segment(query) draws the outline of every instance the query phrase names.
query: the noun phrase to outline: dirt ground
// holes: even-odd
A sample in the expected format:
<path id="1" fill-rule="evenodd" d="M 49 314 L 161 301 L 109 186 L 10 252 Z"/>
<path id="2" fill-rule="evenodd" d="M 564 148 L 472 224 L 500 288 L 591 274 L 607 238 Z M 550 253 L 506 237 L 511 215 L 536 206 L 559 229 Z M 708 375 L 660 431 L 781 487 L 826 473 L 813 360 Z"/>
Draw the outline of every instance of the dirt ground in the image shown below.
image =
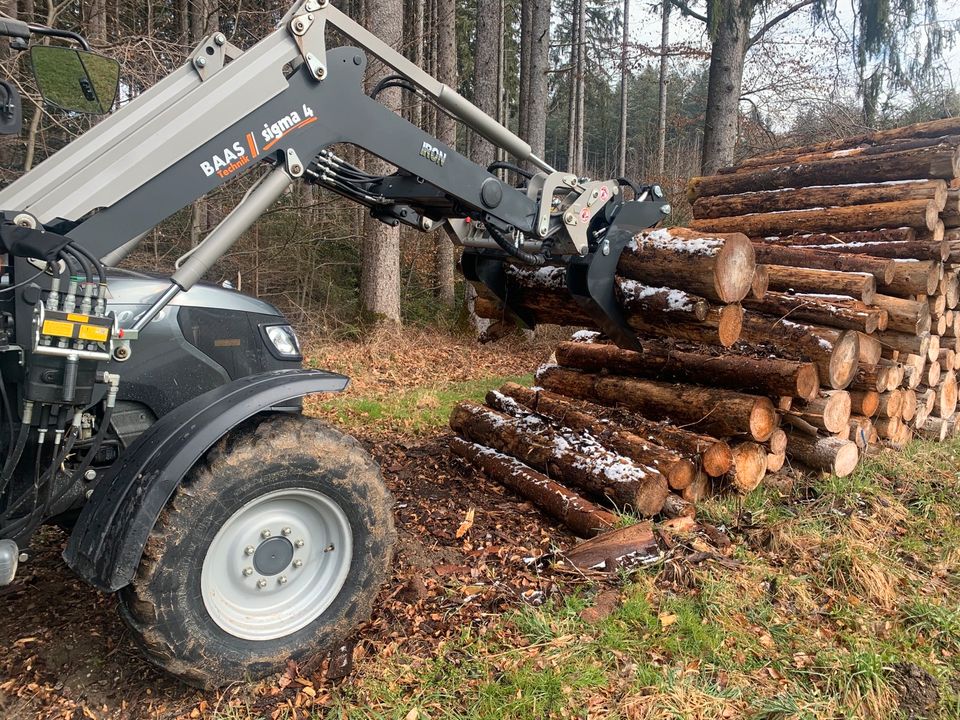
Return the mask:
<path id="1" fill-rule="evenodd" d="M 525 602 L 539 602 L 555 588 L 552 580 L 529 570 L 523 559 L 572 540 L 542 518 L 535 510 L 449 457 L 443 436 L 411 444 L 368 442 L 397 501 L 399 544 L 392 582 L 383 591 L 374 618 L 353 639 L 358 645 L 353 657 L 403 650 L 428 656 L 439 641 L 468 623 L 482 623 L 486 617 Z M 30 558 L 14 585 L 0 591 L 0 717 L 10 720 L 42 718 L 114 720 L 147 718 L 210 717 L 233 706 L 266 718 L 295 699 L 297 692 L 279 675 L 259 684 L 229 688 L 223 693 L 195 691 L 158 671 L 141 658 L 117 612 L 114 598 L 99 593 L 71 575 L 60 559 L 67 535 L 49 527 L 36 540 Z M 324 679 L 324 656 L 299 668 L 299 675 L 314 678 L 316 691 L 322 694 L 332 681 Z M 473 527 L 459 540 L 455 534 L 473 509 Z"/>

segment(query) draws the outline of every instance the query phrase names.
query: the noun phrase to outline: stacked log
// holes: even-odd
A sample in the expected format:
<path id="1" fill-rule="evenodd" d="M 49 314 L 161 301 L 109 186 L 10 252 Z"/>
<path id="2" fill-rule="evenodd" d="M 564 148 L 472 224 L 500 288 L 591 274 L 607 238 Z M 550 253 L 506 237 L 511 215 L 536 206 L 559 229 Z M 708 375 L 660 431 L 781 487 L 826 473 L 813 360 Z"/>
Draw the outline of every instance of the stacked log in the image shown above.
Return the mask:
<path id="1" fill-rule="evenodd" d="M 487 395 L 485 407 L 462 402 L 453 412 L 454 451 L 542 506 L 585 535 L 610 525 L 602 505 L 647 516 L 674 516 L 715 491 L 748 493 L 781 468 L 806 467 L 843 476 L 853 472 L 861 457 L 884 448 L 901 448 L 915 435 L 939 441 L 955 433 L 960 352 L 960 117 L 772 153 L 690 182 L 688 193 L 695 219 L 686 227 L 639 232 L 620 257 L 615 285 L 617 303 L 639 342 L 627 349 L 609 343 L 598 333 L 581 333 L 556 348 L 555 362 L 540 369 L 533 389 L 509 384 Z M 592 318 L 569 296 L 563 267 L 528 268 L 509 266 L 505 289 L 511 305 L 536 322 L 593 328 Z M 480 286 L 475 310 L 480 316 L 509 321 L 510 311 Z"/>
<path id="2" fill-rule="evenodd" d="M 751 237 L 758 261 L 768 266 L 772 291 L 760 299 L 747 299 L 741 340 L 758 341 L 775 326 L 751 314 L 781 312 L 783 333 L 794 341 L 799 331 L 790 323 L 805 324 L 810 335 L 816 325 L 859 333 L 859 366 L 849 387 L 855 405 L 850 427 L 865 428 L 859 417 L 870 420 L 882 444 L 901 448 L 915 432 L 927 437 L 944 437 L 956 410 L 958 301 L 960 293 L 960 117 L 777 152 L 746 160 L 713 176 L 692 179 L 687 192 L 695 214 L 690 228 L 705 233 L 741 232 Z M 818 292 L 809 289 L 823 271 L 838 274 Z M 808 444 L 802 451 L 808 463 L 814 457 Z M 869 412 L 873 393 L 879 393 L 874 413 Z M 823 438 L 827 429 L 809 421 Z M 791 424 L 791 448 L 798 432 Z M 930 418 L 947 421 L 930 424 Z"/>

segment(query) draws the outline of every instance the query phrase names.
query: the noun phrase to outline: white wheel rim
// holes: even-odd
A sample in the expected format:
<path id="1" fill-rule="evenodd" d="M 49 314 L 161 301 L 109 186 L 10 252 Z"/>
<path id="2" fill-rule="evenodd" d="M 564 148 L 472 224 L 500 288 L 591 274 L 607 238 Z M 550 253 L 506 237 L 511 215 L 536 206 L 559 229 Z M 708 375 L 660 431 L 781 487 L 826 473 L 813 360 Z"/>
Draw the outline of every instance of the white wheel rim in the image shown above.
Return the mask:
<path id="1" fill-rule="evenodd" d="M 265 641 L 287 636 L 310 624 L 328 608 L 342 589 L 350 569 L 352 557 L 352 535 L 350 523 L 340 506 L 325 494 L 305 488 L 288 488 L 267 493 L 245 504 L 222 525 L 207 550 L 201 570 L 201 594 L 206 610 L 217 625 L 231 635 L 248 640 Z"/>

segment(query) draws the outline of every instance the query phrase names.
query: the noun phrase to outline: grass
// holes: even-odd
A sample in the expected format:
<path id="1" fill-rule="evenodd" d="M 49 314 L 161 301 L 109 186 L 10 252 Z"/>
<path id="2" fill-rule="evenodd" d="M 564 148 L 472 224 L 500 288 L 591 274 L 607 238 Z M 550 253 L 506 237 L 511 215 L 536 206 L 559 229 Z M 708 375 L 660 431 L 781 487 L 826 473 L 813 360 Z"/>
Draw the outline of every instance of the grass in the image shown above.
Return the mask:
<path id="1" fill-rule="evenodd" d="M 352 680 L 333 690 L 321 717 L 342 718 L 622 718 L 626 720 L 753 718 L 773 720 L 960 718 L 960 505 L 957 500 L 960 440 L 941 444 L 914 442 L 902 453 L 871 457 L 850 478 L 814 477 L 788 494 L 765 487 L 747 497 L 721 496 L 701 505 L 699 517 L 727 528 L 734 539 L 733 557 L 743 564 L 737 570 L 709 564 L 682 567 L 680 588 L 666 566 L 655 566 L 602 583 L 559 586 L 542 607 L 521 606 L 511 613 L 491 616 L 484 626 L 470 625 L 431 652 L 401 642 L 392 654 L 362 659 Z M 396 393 L 372 392 L 326 400 L 317 410 L 349 428 L 424 434 L 444 428 L 452 405 L 464 399 L 480 402 L 487 390 L 508 380 L 530 384 L 531 377 L 491 377 L 435 383 Z M 597 594 L 612 592 L 620 597 L 613 612 L 589 623 L 580 612 L 593 605 Z M 904 692 L 905 668 L 934 688 L 933 701 Z"/>
<path id="2" fill-rule="evenodd" d="M 380 431 L 419 435 L 430 433 L 446 427 L 451 411 L 455 404 L 463 400 L 482 403 L 487 391 L 509 381 L 529 385 L 533 382 L 533 375 L 503 376 L 447 383 L 437 383 L 392 393 L 369 396 L 354 396 L 348 392 L 320 402 L 312 408 L 315 412 L 332 419 L 345 428 L 355 430 L 361 428 Z"/>
<path id="3" fill-rule="evenodd" d="M 330 716 L 370 718 L 704 718 L 822 719 L 831 718 L 957 718 L 960 682 L 960 527 L 956 500 L 958 440 L 942 445 L 915 443 L 904 456 L 880 456 L 849 478 L 821 477 L 788 497 L 769 490 L 746 499 L 723 497 L 707 503 L 703 512 L 738 535 L 735 557 L 745 564 L 738 571 L 708 564 L 689 569 L 695 580 L 690 591 L 666 590 L 656 567 L 611 583 L 621 598 L 614 612 L 591 625 L 579 616 L 609 584 L 558 592 L 542 607 L 526 607 L 494 620 L 482 635 L 469 628 L 428 658 L 404 653 L 362 664 L 357 679 L 334 693 Z M 933 706 L 902 692 L 902 668 L 913 668 L 937 688 Z"/>

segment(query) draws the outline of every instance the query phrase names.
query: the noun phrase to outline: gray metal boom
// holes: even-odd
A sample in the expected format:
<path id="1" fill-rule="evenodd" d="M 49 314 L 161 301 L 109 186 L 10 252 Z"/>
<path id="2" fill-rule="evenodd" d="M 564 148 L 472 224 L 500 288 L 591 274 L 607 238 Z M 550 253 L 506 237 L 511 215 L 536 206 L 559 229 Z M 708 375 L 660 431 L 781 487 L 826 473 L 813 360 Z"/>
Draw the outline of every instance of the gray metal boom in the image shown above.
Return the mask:
<path id="1" fill-rule="evenodd" d="M 134 240 L 180 209 L 263 161 L 285 165 L 291 178 L 301 177 L 307 163 L 328 146 L 340 143 L 354 144 L 388 161 L 419 182 L 423 181 L 466 212 L 526 235 L 545 236 L 548 229 L 537 200 L 512 187 L 367 96 L 362 89 L 366 56 L 354 48 L 325 49 L 325 27 L 328 23 L 405 76 L 451 114 L 500 147 L 550 173 L 549 165 L 532 155 L 529 145 L 449 88 L 429 75 L 324 0 L 302 0 L 286 15 L 277 30 L 243 53 L 218 33 L 206 38 L 183 66 L 0 192 L 0 207 L 29 212 L 46 225 L 57 227 L 101 258 L 132 249 Z"/>

